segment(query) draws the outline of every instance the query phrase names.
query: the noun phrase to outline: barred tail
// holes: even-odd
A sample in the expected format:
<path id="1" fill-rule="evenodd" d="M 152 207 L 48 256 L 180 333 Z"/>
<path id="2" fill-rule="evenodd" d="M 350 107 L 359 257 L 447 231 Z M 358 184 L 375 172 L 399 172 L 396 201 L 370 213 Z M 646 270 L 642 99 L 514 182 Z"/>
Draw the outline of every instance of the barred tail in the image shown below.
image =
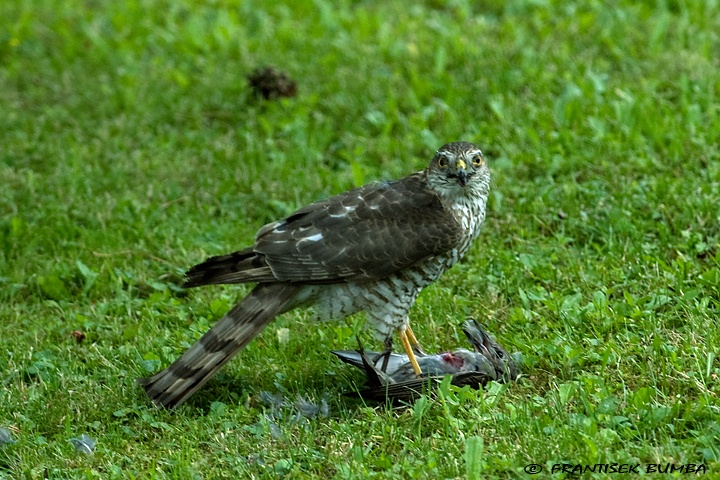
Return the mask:
<path id="1" fill-rule="evenodd" d="M 138 380 L 154 403 L 169 408 L 177 407 L 184 402 L 238 352 L 243 348 L 257 335 L 278 315 L 292 308 L 300 287 L 286 284 L 259 284 L 247 296 L 168 368 L 148 378 L 143 378 Z"/>

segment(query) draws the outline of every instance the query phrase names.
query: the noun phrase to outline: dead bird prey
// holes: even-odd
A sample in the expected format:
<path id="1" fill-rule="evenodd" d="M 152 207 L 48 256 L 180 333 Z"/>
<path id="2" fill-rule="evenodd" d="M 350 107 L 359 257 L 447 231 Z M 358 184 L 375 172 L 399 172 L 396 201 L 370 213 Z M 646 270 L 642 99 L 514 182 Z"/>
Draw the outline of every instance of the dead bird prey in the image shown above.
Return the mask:
<path id="1" fill-rule="evenodd" d="M 370 360 L 378 355 L 376 352 L 363 352 L 362 347 L 357 351 L 332 351 L 339 359 L 364 370 L 368 378 L 368 386 L 356 393 L 366 399 L 382 401 L 387 398 L 393 401 L 411 402 L 418 396 L 434 386 L 447 374 L 452 375 L 451 384 L 458 386 L 468 385 L 475 390 L 490 381 L 507 382 L 516 380 L 518 376 L 517 365 L 508 352 L 488 335 L 477 321 L 469 319 L 462 326 L 464 333 L 472 345 L 473 351 L 462 349 L 432 355 L 418 354 L 417 359 L 423 373 L 420 377 L 416 375 L 407 355 L 399 354 L 390 354 L 385 373 Z"/>

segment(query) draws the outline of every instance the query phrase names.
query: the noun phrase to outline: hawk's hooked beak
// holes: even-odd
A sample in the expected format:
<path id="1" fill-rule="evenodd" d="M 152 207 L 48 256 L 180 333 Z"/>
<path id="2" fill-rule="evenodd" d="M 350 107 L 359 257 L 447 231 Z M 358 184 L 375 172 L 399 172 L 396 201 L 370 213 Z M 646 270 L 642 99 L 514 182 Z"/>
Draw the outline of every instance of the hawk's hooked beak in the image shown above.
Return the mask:
<path id="1" fill-rule="evenodd" d="M 457 176 L 458 182 L 461 187 L 465 187 L 468 179 L 468 175 L 466 169 L 466 165 L 464 161 L 460 159 L 456 162 Z"/>

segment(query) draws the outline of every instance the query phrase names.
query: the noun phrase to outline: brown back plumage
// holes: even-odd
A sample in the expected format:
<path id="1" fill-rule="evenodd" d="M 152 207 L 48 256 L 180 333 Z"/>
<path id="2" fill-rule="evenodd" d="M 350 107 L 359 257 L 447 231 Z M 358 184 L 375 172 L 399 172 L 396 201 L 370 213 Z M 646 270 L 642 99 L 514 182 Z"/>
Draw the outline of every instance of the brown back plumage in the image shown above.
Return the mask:
<path id="1" fill-rule="evenodd" d="M 450 245 L 456 244 L 463 231 L 455 218 L 447 215 L 437 194 L 427 188 L 424 182 L 424 173 L 420 172 L 395 182 L 373 183 L 312 204 L 296 212 L 283 220 L 266 225 L 257 233 L 255 246 L 227 255 L 213 257 L 189 270 L 185 286 L 190 287 L 211 284 L 261 282 L 289 282 L 305 284 L 324 284 L 349 281 L 365 281 L 383 278 L 409 267 L 430 256 L 442 253 Z"/>

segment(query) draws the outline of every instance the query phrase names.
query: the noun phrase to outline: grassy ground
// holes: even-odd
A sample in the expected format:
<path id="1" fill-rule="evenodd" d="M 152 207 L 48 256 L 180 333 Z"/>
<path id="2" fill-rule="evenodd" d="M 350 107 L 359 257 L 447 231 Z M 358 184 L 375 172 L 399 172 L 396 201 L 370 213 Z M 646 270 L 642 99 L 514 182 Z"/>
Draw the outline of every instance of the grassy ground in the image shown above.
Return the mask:
<path id="1" fill-rule="evenodd" d="M 0 478 L 447 478 L 546 478 L 557 463 L 704 464 L 711 474 L 720 475 L 719 325 L 720 293 L 720 36 L 720 8 L 717 2 L 483 2 L 481 7 L 461 0 L 414 2 L 294 2 L 120 0 L 14 1 L 0 3 L 0 423 L 17 442 L 0 446 Z M 151 407 L 134 380 L 167 365 L 241 297 L 245 288 L 215 287 L 180 293 L 174 285 L 185 268 L 209 256 L 247 245 L 258 227 L 312 201 L 371 180 L 396 178 L 423 167 L 440 144 L 459 139 L 474 141 L 487 153 L 494 175 L 488 219 L 481 237 L 464 261 L 422 294 L 413 310 L 415 331 L 429 350 L 441 350 L 465 344 L 458 325 L 469 314 L 479 319 L 510 350 L 524 354 L 523 379 L 507 388 L 496 384 L 483 392 L 450 391 L 400 412 L 342 397 L 361 378 L 329 357 L 329 349 L 353 347 L 362 318 L 316 326 L 302 310 L 280 318 L 198 394 L 174 414 Z M 245 77 L 254 67 L 271 64 L 285 69 L 299 82 L 299 96 L 274 102 L 258 101 L 249 93 Z M 260 390 L 329 401 L 329 416 L 291 422 L 292 407 L 275 412 L 258 399 Z M 70 440 L 86 433 L 98 441 L 93 455 L 77 452 Z M 523 472 L 531 462 L 545 469 L 538 477 Z"/>

